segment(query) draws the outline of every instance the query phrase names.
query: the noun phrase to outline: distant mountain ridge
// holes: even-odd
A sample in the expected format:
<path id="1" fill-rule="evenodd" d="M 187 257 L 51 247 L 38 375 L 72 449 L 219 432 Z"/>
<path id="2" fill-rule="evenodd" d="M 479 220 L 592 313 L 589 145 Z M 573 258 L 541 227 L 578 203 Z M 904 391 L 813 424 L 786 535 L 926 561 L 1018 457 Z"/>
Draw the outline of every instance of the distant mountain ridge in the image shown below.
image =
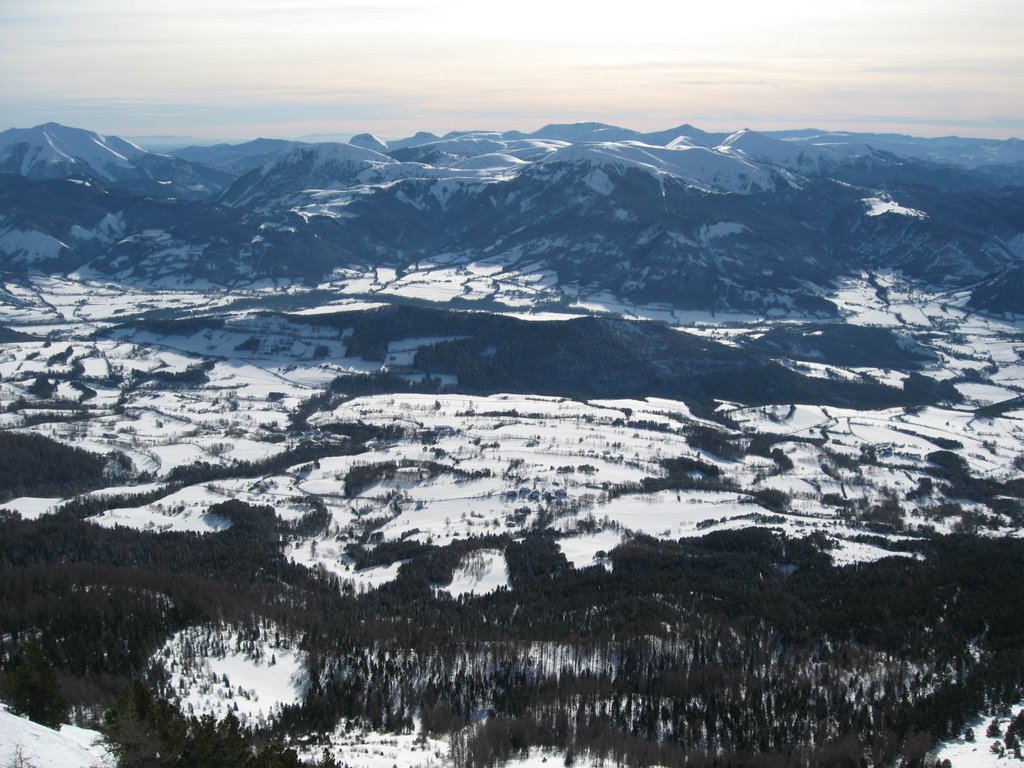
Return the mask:
<path id="1" fill-rule="evenodd" d="M 238 144 L 223 143 L 210 146 L 191 146 L 173 150 L 170 154 L 183 159 L 202 164 L 233 174 L 241 174 L 260 166 L 278 157 L 283 153 L 307 144 L 303 142 L 275 139 L 259 138 L 254 140 Z"/>
<path id="2" fill-rule="evenodd" d="M 442 257 L 459 263 L 484 262 L 522 271 L 551 273 L 560 285 L 599 290 L 633 301 L 664 303 L 672 307 L 830 314 L 827 296 L 838 280 L 867 271 L 896 271 L 941 291 L 977 288 L 971 305 L 992 311 L 1024 313 L 1019 277 L 1023 259 L 1024 142 L 906 137 L 817 131 L 708 133 L 688 124 L 647 134 L 600 123 L 550 124 L 531 133 L 487 131 L 423 132 L 394 142 L 361 133 L 348 143 L 305 143 L 268 139 L 178 150 L 174 156 L 150 153 L 122 139 L 52 124 L 0 134 L 0 269 L 56 271 L 86 269 L 113 279 L 238 284 L 272 277 L 318 281 L 335 270 L 384 266 L 398 270 Z"/>

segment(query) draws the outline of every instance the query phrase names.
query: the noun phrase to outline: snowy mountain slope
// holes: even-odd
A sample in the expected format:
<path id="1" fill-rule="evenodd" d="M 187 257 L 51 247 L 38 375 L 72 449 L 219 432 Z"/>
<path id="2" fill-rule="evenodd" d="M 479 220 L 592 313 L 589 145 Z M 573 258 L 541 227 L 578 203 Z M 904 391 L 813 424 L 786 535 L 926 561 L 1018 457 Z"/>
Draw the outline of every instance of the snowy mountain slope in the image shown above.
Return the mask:
<path id="1" fill-rule="evenodd" d="M 241 177 L 222 195 L 220 202 L 231 207 L 245 206 L 282 197 L 289 197 L 302 190 L 331 188 L 339 189 L 391 178 L 386 170 L 395 170 L 399 164 L 392 158 L 374 151 L 349 144 L 325 143 L 293 149 Z"/>
<path id="2" fill-rule="evenodd" d="M 9 712 L 5 705 L 0 704 L 0 764 L 7 766 L 37 766 L 41 768 L 112 768 L 117 762 L 105 747 L 100 733 L 66 724 L 58 730 L 51 729 Z"/>
<path id="3" fill-rule="evenodd" d="M 8 173 L 35 179 L 82 177 L 118 186 L 143 194 L 155 194 L 162 197 L 177 195 L 195 198 L 211 197 L 224 187 L 230 177 L 220 171 L 201 166 L 167 155 L 152 153 L 116 136 L 103 136 L 86 130 L 48 123 L 28 129 L 11 129 L 0 133 L 0 173 Z"/>
<path id="4" fill-rule="evenodd" d="M 716 193 L 748 193 L 775 189 L 777 182 L 770 171 L 742 157 L 733 157 L 723 152 L 714 152 L 704 148 L 680 145 L 672 148 L 653 146 L 631 141 L 622 142 L 575 144 L 557 151 L 540 161 L 547 164 L 572 164 L 604 169 L 611 167 L 621 172 L 631 168 L 655 175 L 671 177 L 694 189 Z"/>
<path id="5" fill-rule="evenodd" d="M 746 152 L 739 146 L 724 145 L 714 153 L 708 148 L 676 140 L 671 147 L 645 143 L 632 138 L 609 141 L 575 141 L 548 137 L 506 138 L 485 133 L 467 133 L 388 151 L 389 155 L 398 160 L 430 165 L 436 168 L 461 169 L 468 167 L 465 161 L 483 155 L 504 155 L 514 157 L 524 162 L 589 164 L 594 167 L 610 165 L 620 168 L 634 168 L 658 175 L 665 175 L 680 179 L 694 188 L 712 192 L 734 192 L 741 193 L 774 188 L 773 171 L 764 165 L 811 165 L 804 159 L 822 153 L 806 148 L 794 148 L 785 143 L 761 137 L 761 145 L 771 145 L 774 151 Z M 572 133 L 551 131 L 559 137 Z M 602 131 L 595 131 L 587 136 L 600 136 Z M 494 166 L 477 167 L 505 167 L 505 162 Z"/>
<path id="6" fill-rule="evenodd" d="M 798 188 L 743 159 L 700 148 L 677 149 L 595 144 L 557 150 L 544 162 L 526 163 L 502 152 L 460 160 L 453 169 L 401 162 L 358 148 L 345 149 L 345 168 L 307 159 L 255 171 L 233 189 L 250 202 L 241 208 L 156 201 L 106 193 L 102 188 L 60 181 L 21 181 L 0 192 L 0 204 L 8 211 L 0 228 L 0 245 L 7 268 L 88 269 L 122 279 L 235 284 L 272 276 L 316 280 L 336 269 L 381 265 L 398 268 L 447 254 L 465 263 L 482 260 L 525 274 L 543 271 L 555 274 L 559 285 L 587 287 L 634 301 L 659 301 L 681 308 L 832 312 L 819 298 L 837 278 L 871 269 L 897 268 L 937 286 L 962 287 L 1017 261 L 1010 244 L 1019 232 L 1013 194 L 1000 191 L 961 191 L 895 186 L 888 192 L 822 179 L 802 181 Z M 719 170 L 718 184 L 779 183 L 778 192 L 709 194 L 680 177 L 692 156 Z M 873 213 L 864 200 L 884 198 L 899 208 L 924 212 L 925 217 Z M 751 168 L 752 180 L 731 172 Z M 336 179 L 349 172 L 350 186 Z"/>
<path id="7" fill-rule="evenodd" d="M 148 153 L 132 143 L 117 137 L 107 137 L 85 130 L 65 127 L 56 123 L 49 123 L 27 129 L 10 129 L 0 133 L 0 167 L 5 171 L 33 177 L 60 177 L 70 175 L 80 170 L 107 180 L 116 179 L 115 168 L 125 172 L 133 167 L 132 161 Z"/>
<path id="8" fill-rule="evenodd" d="M 427 164 L 440 168 L 464 168 L 466 160 L 486 154 L 490 155 L 501 154 L 514 157 L 525 162 L 540 160 L 561 148 L 569 146 L 568 142 L 558 140 L 530 138 L 516 139 L 505 138 L 492 132 L 465 132 L 460 134 L 397 149 L 388 149 L 386 153 L 399 160 Z"/>
<path id="9" fill-rule="evenodd" d="M 118 229 L 119 212 L 133 205 L 134 198 L 120 191 L 109 190 L 97 183 L 80 180 L 54 179 L 32 180 L 17 176 L 5 176 L 0 184 L 0 264 L 8 270 L 19 270 L 27 266 L 48 271 L 74 268 L 111 242 Z"/>
<path id="10" fill-rule="evenodd" d="M 388 144 L 371 133 L 363 133 L 352 137 L 349 141 L 350 144 L 384 154 L 388 151 Z"/>
<path id="11" fill-rule="evenodd" d="M 429 132 L 421 131 L 410 137 L 387 142 L 387 145 L 390 150 L 396 150 L 431 142 L 439 140 L 441 137 Z"/>
<path id="12" fill-rule="evenodd" d="M 729 136 L 714 149 L 721 153 L 742 158 L 750 162 L 780 166 L 797 171 L 813 172 L 821 169 L 823 163 L 830 161 L 834 164 L 838 162 L 841 156 L 839 151 L 777 140 L 760 133 L 744 129 Z"/>
<path id="13" fill-rule="evenodd" d="M 531 133 L 525 134 L 513 131 L 503 134 L 508 138 L 525 138 L 552 139 L 571 143 L 640 140 L 642 135 L 637 131 L 597 122 L 581 122 L 579 123 L 553 124 L 547 125 Z"/>

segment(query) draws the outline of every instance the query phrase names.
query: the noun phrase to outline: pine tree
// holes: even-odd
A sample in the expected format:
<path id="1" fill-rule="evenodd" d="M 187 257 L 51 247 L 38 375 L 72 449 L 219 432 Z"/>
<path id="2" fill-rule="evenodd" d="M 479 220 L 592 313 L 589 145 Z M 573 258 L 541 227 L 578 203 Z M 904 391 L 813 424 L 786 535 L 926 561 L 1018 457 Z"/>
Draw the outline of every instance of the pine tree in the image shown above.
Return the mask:
<path id="1" fill-rule="evenodd" d="M 0 677 L 0 695 L 9 705 L 12 711 L 48 727 L 56 727 L 66 720 L 69 705 L 64 696 L 54 667 L 46 658 L 41 647 L 32 641 L 17 650 Z"/>

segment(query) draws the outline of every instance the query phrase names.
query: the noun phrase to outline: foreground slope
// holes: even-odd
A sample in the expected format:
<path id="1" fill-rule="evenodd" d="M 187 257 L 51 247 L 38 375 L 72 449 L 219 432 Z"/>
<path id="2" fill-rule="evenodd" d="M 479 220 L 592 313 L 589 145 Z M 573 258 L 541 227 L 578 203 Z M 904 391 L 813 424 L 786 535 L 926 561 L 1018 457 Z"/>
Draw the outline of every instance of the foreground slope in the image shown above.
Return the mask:
<path id="1" fill-rule="evenodd" d="M 101 734 L 95 731 L 64 724 L 57 731 L 38 724 L 10 712 L 4 704 L 0 703 L 0 758 L 3 764 L 23 768 L 34 766 L 41 768 L 111 768 L 117 764 Z"/>

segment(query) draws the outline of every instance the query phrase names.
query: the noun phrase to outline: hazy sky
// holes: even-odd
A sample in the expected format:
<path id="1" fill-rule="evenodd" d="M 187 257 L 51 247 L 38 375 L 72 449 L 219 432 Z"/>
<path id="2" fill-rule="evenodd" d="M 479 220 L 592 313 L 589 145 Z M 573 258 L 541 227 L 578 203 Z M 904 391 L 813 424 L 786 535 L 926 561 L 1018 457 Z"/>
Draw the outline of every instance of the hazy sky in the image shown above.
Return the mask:
<path id="1" fill-rule="evenodd" d="M 536 128 L 551 121 L 600 120 L 638 129 L 660 129 L 688 122 L 707 129 L 822 127 L 908 132 L 920 135 L 1024 136 L 1024 2 L 1013 0 L 908 0 L 699 2 L 521 0 L 500 4 L 483 0 L 420 2 L 383 0 L 0 0 L 0 128 L 52 121 L 123 135 L 176 134 L 241 138 L 370 131 L 389 139 L 420 130 Z"/>

